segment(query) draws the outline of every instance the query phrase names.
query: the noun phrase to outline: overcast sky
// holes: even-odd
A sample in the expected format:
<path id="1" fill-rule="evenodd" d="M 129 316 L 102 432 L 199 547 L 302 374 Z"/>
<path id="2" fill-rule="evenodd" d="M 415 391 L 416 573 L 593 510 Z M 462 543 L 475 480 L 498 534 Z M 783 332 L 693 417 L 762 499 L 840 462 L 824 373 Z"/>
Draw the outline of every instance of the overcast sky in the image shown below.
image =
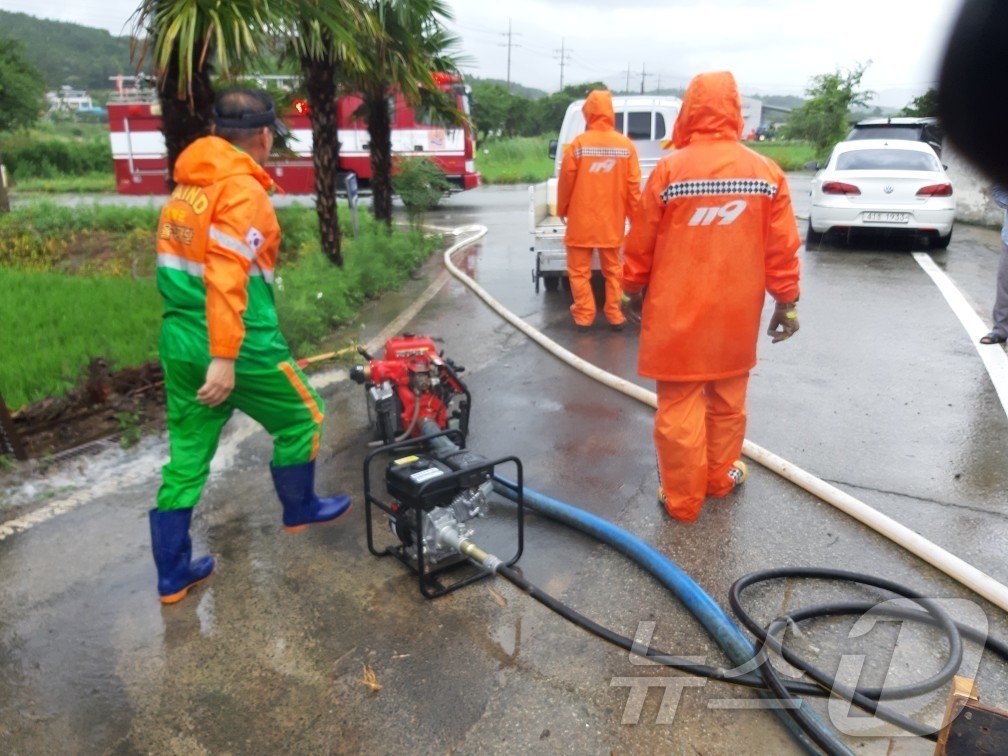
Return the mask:
<path id="1" fill-rule="evenodd" d="M 731 69 L 745 93 L 801 94 L 813 74 L 872 60 L 863 84 L 879 93 L 879 104 L 901 106 L 933 83 L 944 40 L 962 0 L 644 0 L 552 0 L 548 2 L 468 0 L 448 0 L 455 13 L 454 30 L 463 38 L 462 50 L 471 60 L 468 69 L 481 76 L 505 78 L 507 61 L 506 34 L 510 17 L 513 31 L 511 80 L 551 91 L 560 86 L 560 45 L 569 51 L 564 81 L 604 80 L 611 88 L 624 88 L 629 66 L 631 87 L 639 91 L 643 68 L 645 89 L 684 85 L 693 74 L 706 70 Z M 0 0 L 0 9 L 18 11 L 105 28 L 118 35 L 139 0 L 62 0 L 46 8 L 34 0 Z"/>

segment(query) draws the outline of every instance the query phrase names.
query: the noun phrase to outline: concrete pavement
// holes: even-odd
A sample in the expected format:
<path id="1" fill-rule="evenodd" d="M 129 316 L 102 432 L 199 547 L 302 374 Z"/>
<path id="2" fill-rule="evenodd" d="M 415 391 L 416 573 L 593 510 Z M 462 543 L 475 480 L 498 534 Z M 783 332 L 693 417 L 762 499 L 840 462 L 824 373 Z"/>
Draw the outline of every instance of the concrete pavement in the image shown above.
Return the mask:
<path id="1" fill-rule="evenodd" d="M 0 740 L 7 752 L 375 751 L 778 753 L 794 750 L 785 730 L 746 693 L 720 684 L 684 688 L 677 710 L 662 709 L 663 670 L 640 665 L 565 623 L 500 582 L 481 584 L 435 602 L 424 601 L 400 564 L 367 555 L 359 503 L 344 522 L 291 537 L 282 532 L 268 474 L 269 440 L 239 427 L 231 456 L 212 479 L 195 518 L 195 540 L 219 558 L 219 574 L 177 607 L 161 608 L 156 601 L 145 516 L 156 489 L 163 439 L 149 439 L 139 455 L 76 464 L 55 480 L 85 490 L 115 475 L 115 488 L 0 543 Z M 1004 438 L 1008 423 L 975 351 L 935 287 L 905 250 L 878 244 L 805 250 L 800 334 L 782 345 L 764 341 L 750 391 L 750 438 L 838 485 L 1007 582 L 1008 490 Z M 725 607 L 730 583 L 745 572 L 777 565 L 836 566 L 884 575 L 953 602 L 953 613 L 1008 638 L 1006 615 L 827 505 L 758 467 L 734 498 L 709 504 L 693 526 L 673 524 L 657 508 L 650 411 L 561 365 L 507 326 L 453 280 L 417 317 L 410 330 L 441 337 L 447 353 L 465 365 L 474 400 L 471 447 L 488 456 L 516 453 L 525 461 L 529 485 L 614 520 L 663 549 Z M 530 517 L 524 575 L 597 620 L 632 635 L 640 622 L 656 621 L 655 642 L 669 651 L 724 661 L 683 608 L 622 558 L 565 529 Z M 508 307 L 586 359 L 634 380 L 635 333 L 574 332 L 563 293 L 533 293 L 524 188 L 487 188 L 454 196 L 432 220 L 444 225 L 478 222 L 490 227 L 484 242 L 461 256 L 474 276 Z M 847 622 L 815 624 L 796 642 L 829 668 L 842 654 L 867 653 L 865 681 L 917 679 L 938 667 L 944 644 L 933 632 L 914 628 L 893 652 L 898 629 L 887 622 L 862 639 L 846 640 Z M 321 490 L 345 489 L 360 498 L 366 415 L 361 388 L 343 380 L 326 389 L 328 420 L 319 463 Z M 935 257 L 982 312 L 990 307 L 997 254 L 996 232 L 960 226 L 949 250 Z M 836 586 L 787 584 L 753 592 L 753 605 L 766 620 L 782 609 L 839 597 Z M 850 737 L 859 754 L 929 753 L 930 745 L 883 728 L 875 735 Z M 374 333 L 425 285 L 422 281 L 366 310 L 364 333 Z M 44 481 L 3 494 L 22 516 L 71 491 L 49 493 Z M 1007 671 L 996 662 L 984 664 L 978 677 L 985 702 L 1006 707 Z M 937 694 L 904 709 L 928 721 L 939 720 L 945 697 Z M 502 504 L 482 531 L 502 544 L 509 531 L 509 509 Z M 655 678 L 635 724 L 629 682 L 638 677 Z M 367 666 L 382 688 L 374 692 L 361 682 Z M 799 177 L 792 188 L 801 215 Z"/>

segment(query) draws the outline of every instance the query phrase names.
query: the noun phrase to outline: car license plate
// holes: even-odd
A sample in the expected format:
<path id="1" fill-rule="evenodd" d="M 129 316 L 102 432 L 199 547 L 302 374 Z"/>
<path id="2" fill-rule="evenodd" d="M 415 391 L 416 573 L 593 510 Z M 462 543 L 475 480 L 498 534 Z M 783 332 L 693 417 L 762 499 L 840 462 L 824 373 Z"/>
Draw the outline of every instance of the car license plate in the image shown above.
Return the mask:
<path id="1" fill-rule="evenodd" d="M 908 223 L 910 219 L 910 213 L 900 212 L 865 212 L 863 215 L 864 222 L 879 223 L 888 223 L 897 224 Z"/>

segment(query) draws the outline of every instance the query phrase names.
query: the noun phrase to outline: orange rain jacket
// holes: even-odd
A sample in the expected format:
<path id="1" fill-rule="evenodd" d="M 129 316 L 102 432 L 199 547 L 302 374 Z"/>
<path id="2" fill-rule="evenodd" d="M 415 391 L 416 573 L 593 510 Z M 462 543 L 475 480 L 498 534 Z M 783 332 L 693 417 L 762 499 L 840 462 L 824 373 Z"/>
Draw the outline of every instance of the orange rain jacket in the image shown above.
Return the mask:
<path id="1" fill-rule="evenodd" d="M 582 109 L 588 128 L 565 147 L 558 182 L 557 214 L 568 219 L 564 243 L 569 247 L 600 248 L 617 248 L 622 244 L 626 230 L 626 219 L 632 216 L 640 197 L 641 176 L 636 150 L 630 139 L 614 130 L 615 120 L 611 92 L 595 89 L 588 96 Z"/>
<path id="2" fill-rule="evenodd" d="M 271 178 L 253 158 L 219 137 L 209 136 L 196 140 L 180 154 L 173 171 L 176 186 L 160 215 L 157 238 L 158 287 L 166 305 L 159 350 L 163 357 L 199 362 L 211 357 L 234 358 L 272 366 L 289 356 L 289 349 L 279 331 L 272 286 L 281 232 L 268 193 L 275 187 Z"/>
<path id="3" fill-rule="evenodd" d="M 649 177 L 625 244 L 624 291 L 635 293 L 646 287 L 638 366 L 640 375 L 664 381 L 707 381 L 744 374 L 756 365 L 756 343 L 766 290 L 778 301 L 796 301 L 799 295 L 799 236 L 785 176 L 777 165 L 738 142 L 743 126 L 740 97 L 731 72 L 699 74 L 689 85 L 673 133 L 676 151 L 661 160 Z"/>

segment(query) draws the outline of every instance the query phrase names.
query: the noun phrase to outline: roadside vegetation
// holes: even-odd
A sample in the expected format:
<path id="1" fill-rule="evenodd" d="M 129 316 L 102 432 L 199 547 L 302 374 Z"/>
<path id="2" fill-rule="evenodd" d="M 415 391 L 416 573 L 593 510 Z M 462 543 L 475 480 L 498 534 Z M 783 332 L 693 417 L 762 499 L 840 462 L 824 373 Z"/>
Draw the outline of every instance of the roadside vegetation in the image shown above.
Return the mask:
<path id="1" fill-rule="evenodd" d="M 12 189 L 20 193 L 38 192 L 45 193 L 102 193 L 116 191 L 107 123 L 93 123 L 67 118 L 55 121 L 48 119 L 38 121 L 28 128 L 0 134 L 0 150 Z"/>
<path id="2" fill-rule="evenodd" d="M 159 209 L 98 206 L 61 207 L 43 201 L 0 217 L 0 321 L 10 326 L 0 329 L 0 353 L 9 356 L 0 361 L 0 390 L 12 408 L 50 396 L 59 396 L 80 383 L 85 368 L 95 356 L 103 356 L 113 369 L 156 360 L 161 307 L 154 280 L 154 231 Z M 439 240 L 414 231 L 387 231 L 368 216 L 362 215 L 359 237 L 353 238 L 348 216 L 340 217 L 347 239 L 344 267 L 332 266 L 319 250 L 317 218 L 312 207 L 287 207 L 277 212 L 284 234 L 276 292 L 281 327 L 296 355 L 306 355 L 337 327 L 353 321 L 362 303 L 400 284 L 439 246 Z"/>
<path id="3" fill-rule="evenodd" d="M 547 156 L 549 136 L 536 137 L 519 137 L 491 140 L 480 144 L 476 160 L 477 169 L 482 173 L 484 182 L 491 184 L 520 184 L 541 182 L 554 175 L 554 161 Z M 805 164 L 816 159 L 816 149 L 805 141 L 749 141 L 744 144 L 757 152 L 771 158 L 786 171 L 802 170 Z"/>
<path id="4" fill-rule="evenodd" d="M 545 180 L 554 174 L 554 160 L 548 157 L 548 143 L 551 137 L 545 136 L 536 137 L 518 137 L 489 140 L 479 145 L 476 161 L 476 165 L 486 183 L 495 184 L 510 184 L 533 183 Z"/>
<path id="5" fill-rule="evenodd" d="M 748 141 L 743 144 L 751 149 L 773 160 L 785 171 L 795 171 L 804 170 L 805 164 L 815 160 L 817 156 L 816 148 L 808 142 L 800 141 Z"/>
<path id="6" fill-rule="evenodd" d="M 784 131 L 787 138 L 804 140 L 812 144 L 818 158 L 824 158 L 837 143 L 845 138 L 850 125 L 850 114 L 853 109 L 866 107 L 875 94 L 861 87 L 861 81 L 869 64 L 858 64 L 847 70 L 838 68 L 832 72 L 817 75 L 812 78 L 806 92 L 808 99 L 791 113 Z"/>

